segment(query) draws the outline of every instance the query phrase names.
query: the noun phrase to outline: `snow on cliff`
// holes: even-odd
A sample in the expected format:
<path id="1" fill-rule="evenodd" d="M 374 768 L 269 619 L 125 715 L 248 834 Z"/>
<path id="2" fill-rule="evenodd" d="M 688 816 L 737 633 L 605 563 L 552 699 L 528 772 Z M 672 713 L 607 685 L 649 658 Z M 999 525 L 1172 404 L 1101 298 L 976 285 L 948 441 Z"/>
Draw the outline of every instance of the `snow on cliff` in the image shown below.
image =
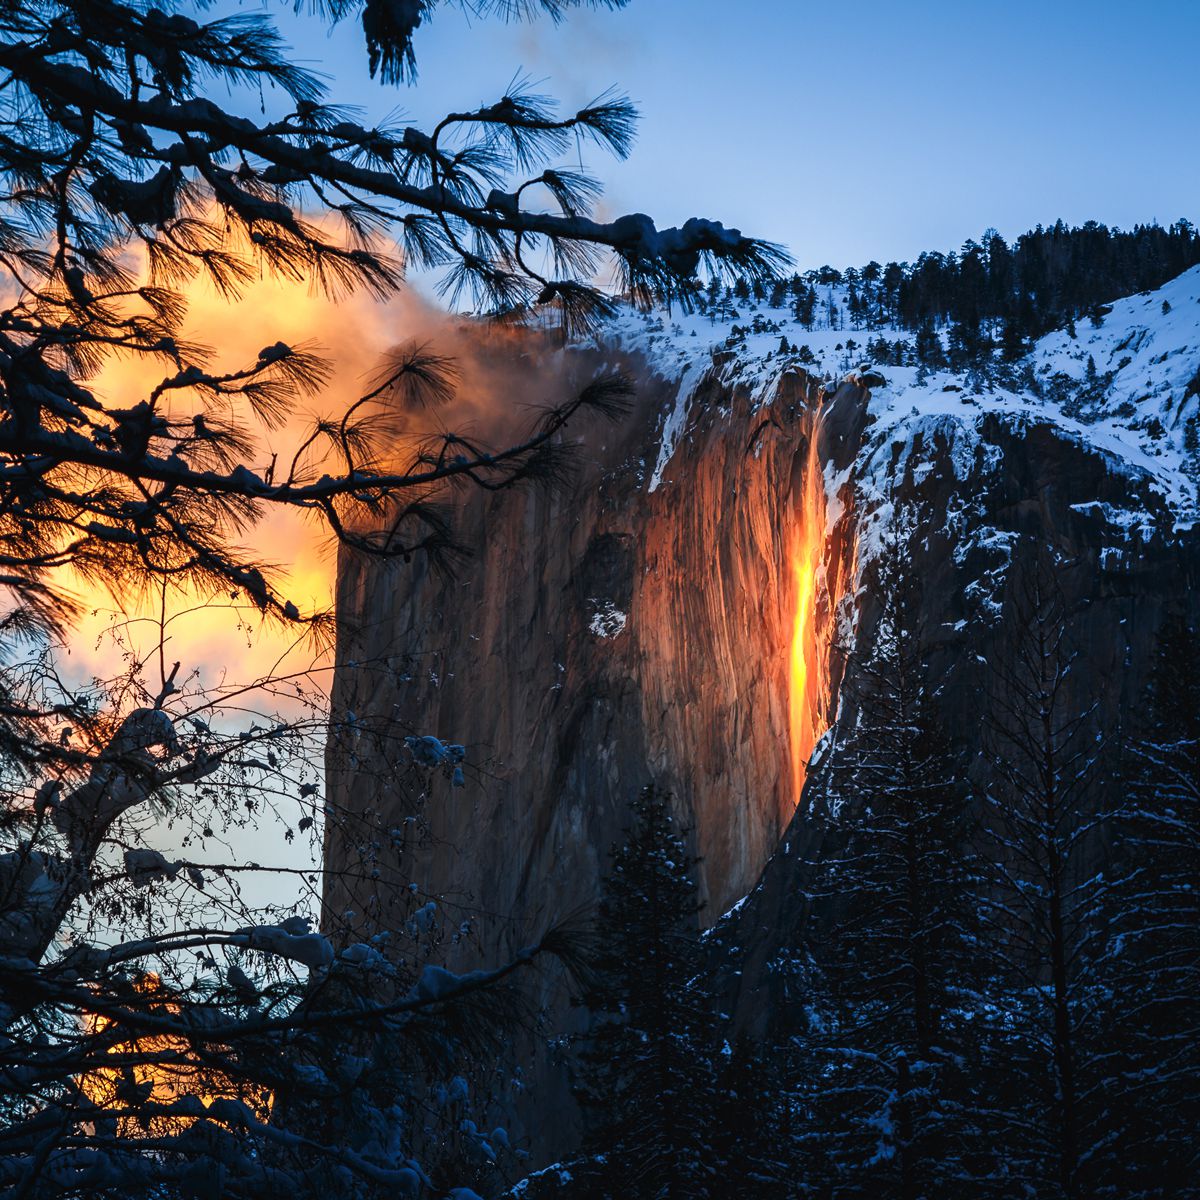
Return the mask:
<path id="1" fill-rule="evenodd" d="M 607 324 L 599 339 L 607 345 L 643 354 L 657 373 L 678 383 L 675 398 L 662 417 L 660 443 L 648 489 L 669 485 L 671 456 L 687 434 L 690 402 L 715 353 L 726 381 L 747 387 L 755 398 L 767 402 L 781 373 L 797 367 L 831 383 L 867 371 L 883 379 L 870 378 L 872 427 L 857 472 L 862 488 L 884 483 L 881 472 L 893 472 L 918 433 L 939 432 L 955 448 L 954 461 L 965 467 L 973 460 L 979 426 L 988 415 L 1016 424 L 1047 423 L 1102 455 L 1110 471 L 1143 476 L 1166 501 L 1180 526 L 1197 521 L 1197 482 L 1200 478 L 1200 270 L 1197 266 L 1159 289 L 1114 302 L 1072 327 L 1045 336 L 1017 363 L 976 365 L 959 370 L 932 370 L 915 366 L 871 365 L 867 343 L 907 343 L 906 361 L 912 362 L 912 332 L 888 327 L 855 327 L 844 323 L 845 296 L 838 287 L 824 287 L 813 329 L 799 324 L 790 309 L 752 300 L 726 315 L 624 311 Z M 1131 524 L 1138 514 L 1112 514 L 1117 523 Z"/>

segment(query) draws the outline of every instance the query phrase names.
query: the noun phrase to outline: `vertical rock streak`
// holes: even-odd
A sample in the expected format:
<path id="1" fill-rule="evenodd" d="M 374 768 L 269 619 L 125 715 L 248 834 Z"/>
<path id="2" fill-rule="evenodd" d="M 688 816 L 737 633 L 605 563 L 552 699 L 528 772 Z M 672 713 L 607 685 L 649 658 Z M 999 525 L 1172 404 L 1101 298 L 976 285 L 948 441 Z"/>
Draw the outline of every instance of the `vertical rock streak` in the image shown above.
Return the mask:
<path id="1" fill-rule="evenodd" d="M 826 569 L 829 550 L 827 500 L 820 446 L 822 408 L 813 408 L 800 486 L 794 498 L 794 523 L 791 539 L 791 570 L 795 595 L 790 647 L 788 703 L 793 802 L 798 805 L 811 753 L 829 725 L 832 694 L 831 664 L 837 608 L 842 596 L 831 594 L 845 574 L 836 570 L 832 574 Z"/>

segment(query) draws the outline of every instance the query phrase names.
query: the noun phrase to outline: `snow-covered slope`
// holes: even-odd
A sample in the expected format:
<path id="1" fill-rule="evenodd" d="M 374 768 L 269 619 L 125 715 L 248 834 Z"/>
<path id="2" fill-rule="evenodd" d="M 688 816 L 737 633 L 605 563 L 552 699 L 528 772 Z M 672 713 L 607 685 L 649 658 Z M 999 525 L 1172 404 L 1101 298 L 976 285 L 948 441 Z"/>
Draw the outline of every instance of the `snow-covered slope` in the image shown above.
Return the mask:
<path id="1" fill-rule="evenodd" d="M 977 363 L 959 370 L 932 370 L 916 366 L 877 365 L 882 343 L 905 343 L 900 357 L 913 363 L 911 332 L 897 329 L 852 327 L 828 315 L 847 311 L 844 294 L 836 287 L 824 288 L 814 328 L 804 328 L 788 309 L 751 301 L 720 321 L 711 315 L 624 312 L 603 329 L 602 343 L 643 354 L 660 375 L 677 382 L 674 404 L 663 413 L 661 443 L 647 486 L 652 490 L 670 481 L 671 456 L 688 431 L 692 393 L 715 357 L 725 382 L 743 386 L 767 402 L 780 375 L 796 366 L 829 381 L 860 374 L 871 388 L 873 428 L 860 459 L 859 481 L 868 493 L 884 461 L 890 473 L 896 468 L 895 446 L 936 431 L 958 444 L 958 461 L 972 462 L 978 427 L 990 415 L 1016 423 L 1048 423 L 1104 456 L 1111 469 L 1144 477 L 1166 501 L 1180 527 L 1197 521 L 1197 485 L 1200 475 L 1200 267 L 1196 267 L 1157 290 L 1122 299 L 1075 326 L 1042 337 L 1021 361 Z M 1137 513 L 1112 514 L 1117 523 L 1129 524 Z"/>
<path id="2" fill-rule="evenodd" d="M 1127 297 L 1038 340 L 1017 363 L 996 359 L 937 372 L 913 365 L 912 333 L 894 328 L 802 327 L 788 309 L 748 305 L 722 325 L 701 314 L 686 318 L 624 313 L 604 337 L 610 342 L 642 353 L 673 386 L 659 419 L 666 436 L 646 453 L 661 493 L 691 488 L 693 451 L 713 422 L 704 404 L 733 405 L 738 384 L 780 419 L 777 437 L 798 439 L 776 383 L 797 366 L 826 381 L 825 405 L 837 381 L 856 378 L 869 390 L 867 421 L 850 470 L 859 567 L 884 547 L 894 497 L 910 507 L 903 548 L 917 585 L 922 668 L 936 686 L 942 729 L 968 771 L 985 783 L 993 759 L 983 716 L 991 689 L 1005 686 L 995 669 L 1021 635 L 1029 601 L 1021 586 L 1050 565 L 1065 638 L 1074 656 L 1060 693 L 1061 711 L 1087 713 L 1102 730 L 1115 730 L 1139 710 L 1167 616 L 1200 620 L 1195 580 L 1200 569 L 1200 267 L 1151 292 Z M 860 574 L 853 630 L 840 635 L 851 648 L 836 721 L 810 762 L 810 785 L 755 890 L 732 906 L 706 936 L 716 962 L 725 963 L 732 1009 L 747 1028 L 787 1033 L 807 1001 L 808 949 L 825 935 L 813 901 L 812 866 L 826 852 L 814 809 L 837 813 L 842 802 L 825 767 L 836 760 L 838 736 L 857 725 L 855 665 L 869 661 L 880 606 L 865 571 Z M 694 389 L 706 365 L 718 371 L 726 387 Z M 843 293 L 824 289 L 824 308 L 848 309 Z M 845 477 L 826 471 L 827 497 L 837 498 Z"/>

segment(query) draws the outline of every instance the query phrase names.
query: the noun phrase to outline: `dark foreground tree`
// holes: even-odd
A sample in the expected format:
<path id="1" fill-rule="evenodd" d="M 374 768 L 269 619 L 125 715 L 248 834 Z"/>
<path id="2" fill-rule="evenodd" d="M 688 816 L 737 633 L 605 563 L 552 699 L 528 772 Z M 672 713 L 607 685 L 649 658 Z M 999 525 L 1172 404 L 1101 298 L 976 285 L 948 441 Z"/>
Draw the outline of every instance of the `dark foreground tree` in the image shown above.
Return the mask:
<path id="1" fill-rule="evenodd" d="M 669 797 L 651 785 L 633 803 L 633 820 L 626 842 L 614 852 L 601 903 L 592 981 L 581 997 L 595 1023 L 580 1055 L 579 1094 L 589 1119 L 580 1174 L 585 1195 L 626 1200 L 689 1199 L 728 1194 L 711 1142 L 715 1112 L 717 1023 L 713 997 L 704 987 L 692 858 L 672 817 Z"/>
<path id="2" fill-rule="evenodd" d="M 967 793 L 958 764 L 941 730 L 936 681 L 930 678 L 927 633 L 922 627 L 920 581 L 910 567 L 909 543 L 917 527 L 914 512 L 900 509 L 871 568 L 869 589 L 878 609 L 868 658 L 850 663 L 845 698 L 856 714 L 830 754 L 823 797 L 827 812 L 823 854 L 811 889 L 818 919 L 812 954 L 829 987 L 826 1024 L 805 1038 L 810 1105 L 805 1141 L 818 1144 L 830 1174 L 828 1186 L 841 1196 L 953 1197 L 972 1185 L 979 1145 L 966 1073 L 976 992 L 978 870 L 970 858 Z"/>
<path id="3" fill-rule="evenodd" d="M 1117 910 L 1106 845 L 1112 840 L 1112 739 L 1101 736 L 1097 703 L 1077 682 L 1071 618 L 1059 579 L 1071 567 L 1050 550 L 1023 542 L 1015 556 L 1006 606 L 1007 643 L 995 654 L 988 712 L 989 780 L 985 848 L 993 876 L 988 896 L 991 1005 L 987 1009 L 989 1075 L 980 1081 L 993 1137 L 1006 1149 L 1003 1170 L 1010 1187 L 1068 1200 L 1097 1194 L 1109 1173 L 1113 1141 L 1125 1121 L 1120 1081 L 1109 1077 L 1111 1044 L 1105 1034 L 1116 1018 L 1101 967 Z"/>
<path id="4" fill-rule="evenodd" d="M 743 1033 L 725 1044 L 719 1057 L 709 1141 L 722 1174 L 720 1194 L 735 1200 L 784 1200 L 805 1192 L 805 1175 L 797 1158 L 798 1142 L 794 1134 L 797 1119 L 792 1072 L 796 1058 L 791 1045 L 762 1043 Z"/>
<path id="5" fill-rule="evenodd" d="M 323 871 L 256 863 L 222 848 L 305 829 L 322 806 L 313 768 L 327 724 L 315 695 L 312 716 L 299 715 L 281 680 L 275 682 L 280 709 L 258 708 L 249 727 L 232 725 L 217 696 L 180 679 L 169 708 L 138 707 L 112 730 L 111 710 L 122 707 L 122 690 L 142 696 L 150 682 L 141 669 L 106 692 L 95 685 L 68 693 L 71 709 L 48 703 L 62 684 L 47 675 L 43 652 L 28 663 L 9 663 L 9 677 L 40 684 L 47 715 L 42 740 L 3 762 L 7 851 L 0 863 L 3 1038 L 0 1042 L 0 1194 L 18 1196 L 310 1196 L 332 1187 L 356 1197 L 420 1194 L 430 1183 L 471 1181 L 484 1147 L 460 1119 L 455 1156 L 412 1156 L 417 1123 L 442 1119 L 421 1103 L 427 1082 L 449 1084 L 497 1040 L 520 1010 L 513 983 L 546 952 L 571 947 L 555 934 L 493 971 L 458 977 L 437 967 L 437 925 L 418 918 L 394 930 L 391 939 L 339 948 L 304 915 L 319 907 Z M 48 951 L 37 953 L 40 923 L 72 861 L 56 849 L 96 841 L 89 851 L 88 891 L 67 915 Z M 265 905 L 243 898 L 242 880 L 295 877 L 302 900 Z M 57 741 L 54 781 L 22 808 L 30 762 Z M 416 755 L 395 785 L 427 790 L 442 772 Z M 150 722 L 179 729 L 185 752 L 137 740 Z M 132 795 L 138 799 L 101 826 L 92 807 Z M 410 907 L 419 918 L 431 898 L 413 894 Z M 391 871 L 379 886 L 401 887 Z"/>
<path id="6" fill-rule="evenodd" d="M 415 1046 L 429 1013 L 447 1030 L 424 1041 L 467 1045 L 494 1026 L 496 985 L 549 946 L 544 942 L 495 973 L 453 978 L 433 966 L 406 974 L 371 945 L 336 951 L 298 917 L 175 908 L 179 888 L 205 881 L 153 847 L 155 812 L 193 819 L 201 837 L 219 837 L 234 813 L 260 805 L 295 723 L 288 715 L 230 734 L 160 655 L 154 679 L 138 661 L 115 695 L 63 679 L 41 647 L 75 616 L 69 571 L 116 594 L 236 595 L 265 621 L 317 624 L 237 542 L 272 507 L 309 513 L 362 553 L 403 556 L 454 548 L 438 496 L 455 481 L 494 488 L 562 473 L 564 424 L 583 408 L 620 412 L 628 389 L 606 378 L 542 416 L 515 444 L 490 447 L 450 432 L 397 445 L 392 435 L 406 412 L 449 396 L 453 365 L 414 345 L 392 354 L 355 405 L 296 432 L 297 406 L 322 389 L 329 371 L 315 350 L 269 336 L 253 362 L 227 364 L 186 336 L 186 287 L 203 277 L 228 299 L 260 274 L 342 293 L 393 294 L 407 263 L 439 270 L 449 295 L 513 317 L 550 310 L 569 333 L 613 305 L 590 281 L 606 259 L 635 300 L 661 294 L 687 304 L 703 266 L 765 276 L 780 258 L 773 248 L 703 219 L 661 232 L 641 214 L 602 223 L 587 216 L 595 182 L 557 161 L 582 141 L 625 155 L 632 139 L 633 108 L 615 95 L 561 117 L 547 100 L 516 87 L 489 106 L 449 115 L 433 129 L 361 126 L 327 97 L 317 77 L 293 65 L 266 9 L 213 18 L 202 2 L 175 10 L 109 0 L 17 0 L 0 8 L 0 582 L 9 600 L 0 619 L 0 837 L 0 1188 L 16 1196 L 416 1194 L 428 1184 L 410 1156 L 407 1057 L 378 1047 Z M 312 5 L 312 28 L 361 12 L 372 69 L 393 82 L 413 75 L 412 33 L 436 5 L 331 2 Z M 95 375 L 114 355 L 153 367 L 159 380 L 140 394 L 106 395 Z M 354 1140 L 325 1139 L 323 1121 L 296 1125 L 295 1114 L 335 1108 L 353 1095 Z M 413 730 L 413 768 L 451 771 L 457 752 Z M 473 11 L 564 13 L 568 0 L 468 4 Z M 283 776 L 311 807 L 307 827 L 322 816 L 315 782 Z M 84 938 L 77 925 L 85 900 L 109 925 Z M 146 1077 L 167 1063 L 178 1077 L 165 1093 Z M 350 1030 L 371 1030 L 378 1040 L 359 1046 Z"/>
<path id="7" fill-rule="evenodd" d="M 1115 833 L 1108 872 L 1115 912 L 1097 969 L 1112 1000 L 1106 1087 L 1120 1099 L 1121 1123 L 1111 1131 L 1111 1192 L 1133 1198 L 1196 1195 L 1200 1150 L 1194 1132 L 1200 1119 L 1200 716 L 1200 639 L 1193 624 L 1176 612 L 1163 624 L 1144 708 L 1130 716 L 1133 731 L 1124 760 L 1122 794 L 1113 817 Z"/>

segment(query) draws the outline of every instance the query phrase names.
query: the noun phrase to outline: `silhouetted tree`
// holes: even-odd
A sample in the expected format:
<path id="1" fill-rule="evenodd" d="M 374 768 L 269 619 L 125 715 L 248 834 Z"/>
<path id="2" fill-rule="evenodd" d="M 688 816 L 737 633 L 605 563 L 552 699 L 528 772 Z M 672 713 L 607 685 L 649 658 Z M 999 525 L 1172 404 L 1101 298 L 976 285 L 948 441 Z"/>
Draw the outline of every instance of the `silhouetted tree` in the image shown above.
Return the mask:
<path id="1" fill-rule="evenodd" d="M 1134 734 L 1125 754 L 1123 797 L 1113 816 L 1115 834 L 1106 871 L 1115 912 L 1097 969 L 1111 1000 L 1105 1035 L 1110 1039 L 1107 1086 L 1121 1105 L 1111 1133 L 1114 1145 L 1108 1157 L 1112 1192 L 1134 1198 L 1182 1195 L 1194 1187 L 1200 1154 L 1193 1132 L 1200 1117 L 1200 689 L 1200 643 L 1193 625 L 1179 613 L 1172 613 L 1162 627 L 1144 709 L 1129 715 Z"/>
<path id="2" fill-rule="evenodd" d="M 822 801 L 829 809 L 823 852 L 810 892 L 818 915 L 811 953 L 830 986 L 830 1013 L 810 1041 L 813 1138 L 827 1141 L 833 1194 L 914 1198 L 961 1195 L 979 1143 L 963 1069 L 970 1048 L 978 972 L 977 870 L 970 856 L 966 789 L 953 754 L 941 731 L 936 683 L 928 674 L 926 633 L 921 626 L 920 585 L 907 550 L 916 530 L 914 512 L 904 509 L 894 517 L 870 570 L 869 592 L 878 610 L 868 659 L 850 662 L 844 702 L 854 711 L 832 749 Z"/>
<path id="3" fill-rule="evenodd" d="M 802 1174 L 797 1155 L 789 1071 L 795 1057 L 789 1045 L 761 1044 L 743 1033 L 719 1056 L 709 1137 L 722 1173 L 721 1194 L 739 1200 L 783 1200 L 796 1194 L 796 1185 Z"/>
<path id="4" fill-rule="evenodd" d="M 698 906 L 692 871 L 695 864 L 671 815 L 669 796 L 650 785 L 635 800 L 627 840 L 614 852 L 600 907 L 593 984 L 579 997 L 595 1021 L 580 1055 L 580 1097 L 591 1116 L 584 1147 L 592 1162 L 583 1177 L 589 1194 L 614 1198 L 700 1198 L 725 1194 L 725 1186 L 711 1142 L 715 1109 L 717 1035 L 713 997 L 705 990 L 697 925 Z"/>
<path id="5" fill-rule="evenodd" d="M 614 377 L 599 379 L 501 447 L 449 432 L 398 446 L 393 434 L 409 409 L 446 400 L 456 381 L 452 363 L 414 344 L 389 355 L 356 404 L 313 422 L 298 411 L 330 373 L 314 349 L 268 338 L 254 361 L 229 365 L 185 336 L 187 284 L 201 277 L 228 299 L 259 275 L 308 283 L 334 297 L 358 288 L 383 298 L 400 288 L 405 263 L 437 269 L 451 299 L 510 317 L 548 313 L 569 333 L 611 311 L 616 301 L 591 284 L 606 257 L 621 290 L 641 304 L 661 295 L 689 305 L 706 266 L 761 284 L 783 259 L 774 248 L 702 219 L 661 231 L 644 215 L 593 221 L 594 180 L 560 159 L 581 140 L 626 155 L 636 119 L 628 100 L 610 93 L 568 115 L 517 83 L 494 103 L 450 115 L 432 128 L 361 125 L 327 96 L 319 77 L 292 62 L 268 9 L 214 16 L 205 3 L 157 6 L 106 0 L 16 0 L 1 11 L 0 182 L 0 583 L 9 602 L 0 617 L 0 960 L 0 1070 L 5 1108 L 0 1189 L 24 1196 L 253 1195 L 412 1193 L 425 1187 L 389 1098 L 408 1058 L 344 1053 L 353 1028 L 416 1048 L 418 1026 L 438 1013 L 444 1048 L 492 1029 L 500 983 L 550 945 L 472 978 L 405 969 L 367 945 L 345 958 L 300 919 L 217 905 L 193 925 L 172 903 L 187 881 L 202 890 L 205 875 L 143 843 L 158 812 L 194 819 L 207 838 L 272 799 L 294 723 L 281 719 L 237 734 L 211 725 L 215 710 L 161 657 L 153 680 L 138 661 L 114 692 L 61 678 L 44 639 L 64 633 L 75 615 L 68 570 L 127 599 L 145 589 L 237 595 L 262 619 L 305 628 L 327 622 L 282 592 L 276 575 L 239 545 L 243 531 L 274 507 L 311 514 L 357 552 L 392 557 L 455 552 L 441 497 L 456 482 L 491 487 L 562 477 L 564 425 L 582 410 L 622 411 L 629 388 Z M 263 1090 L 329 1109 L 355 1091 L 355 1142 L 323 1142 L 320 1126 L 288 1129 L 303 1103 L 277 1103 L 272 1122 L 232 1096 L 207 1113 L 194 1083 L 165 1100 L 136 1073 L 166 1062 L 202 1064 L 261 1098 Z M 309 33 L 361 12 L 370 70 L 391 82 L 413 78 L 413 32 L 435 10 L 433 3 L 331 2 L 309 5 Z M 107 394 L 94 382 L 98 369 L 114 355 L 151 367 L 159 380 L 140 393 Z M 452 771 L 454 749 L 414 735 L 410 766 Z M 564 14 L 572 0 L 516 5 L 485 0 L 476 12 Z M 90 1101 L 80 1079 L 115 1070 L 114 1108 Z M 289 423 L 298 430 L 290 452 L 271 459 L 262 438 Z M 85 902 L 111 922 L 104 938 L 78 937 Z M 313 808 L 316 783 L 288 779 L 291 787 Z"/>
<path id="6" fill-rule="evenodd" d="M 794 303 L 793 310 L 795 318 L 804 328 L 812 330 L 814 324 L 816 303 L 817 299 L 815 289 L 807 286 L 797 297 Z"/>
<path id="7" fill-rule="evenodd" d="M 948 364 L 942 341 L 931 321 L 926 320 L 917 329 L 914 341 L 914 352 L 919 364 L 936 369 Z"/>
<path id="8" fill-rule="evenodd" d="M 923 253 L 914 265 L 888 264 L 878 296 L 880 318 L 917 331 L 926 321 L 963 326 L 966 332 L 995 321 L 1013 330 L 1004 348 L 1015 355 L 1017 344 L 1068 324 L 1125 295 L 1158 287 L 1200 261 L 1200 239 L 1191 223 L 1183 219 L 1166 228 L 1152 223 L 1124 231 L 1089 222 L 1072 229 L 1060 221 L 1048 230 L 1040 226 L 1018 238 L 1011 247 L 993 230 L 985 231 L 980 245 L 969 240 L 958 254 Z M 970 352 L 984 351 L 968 337 L 961 343 Z"/>
<path id="9" fill-rule="evenodd" d="M 994 681 L 987 710 L 988 762 L 985 851 L 993 868 L 988 909 L 991 927 L 993 1042 L 988 1054 L 999 1079 L 988 1101 L 997 1104 L 990 1123 L 1006 1151 L 1005 1174 L 1043 1196 L 1073 1198 L 1094 1194 L 1090 1181 L 1104 1174 L 1103 1160 L 1119 1122 L 1119 1091 L 1106 1082 L 1104 1027 L 1110 1002 L 1097 972 L 1114 916 L 1104 869 L 1111 773 L 1093 699 L 1076 688 L 1069 616 L 1057 575 L 1066 567 L 1049 550 L 1023 543 L 1015 557 L 1007 603 L 1005 643 L 992 658 Z"/>

